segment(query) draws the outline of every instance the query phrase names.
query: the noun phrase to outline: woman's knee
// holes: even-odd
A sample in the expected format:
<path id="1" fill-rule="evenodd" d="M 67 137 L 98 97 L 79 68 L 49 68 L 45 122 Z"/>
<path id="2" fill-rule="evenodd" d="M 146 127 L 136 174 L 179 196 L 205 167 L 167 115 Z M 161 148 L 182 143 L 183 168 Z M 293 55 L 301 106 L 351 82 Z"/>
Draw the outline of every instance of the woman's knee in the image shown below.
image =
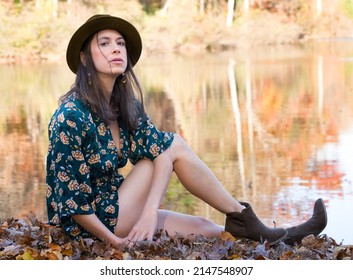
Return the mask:
<path id="1" fill-rule="evenodd" d="M 171 157 L 174 162 L 183 152 L 184 152 L 190 149 L 188 145 L 185 141 L 180 135 L 176 134 L 175 133 L 174 138 L 170 149 L 171 151 Z"/>
<path id="2" fill-rule="evenodd" d="M 178 134 L 174 134 L 174 138 L 173 143 L 175 146 L 180 148 L 181 147 L 185 146 L 186 144 L 184 139 Z"/>
<path id="3" fill-rule="evenodd" d="M 146 178 L 150 178 L 152 177 L 153 169 L 153 163 L 151 160 L 147 159 L 141 159 L 135 164 L 126 177 L 127 180 L 129 177 Z"/>
<path id="4" fill-rule="evenodd" d="M 151 160 L 147 159 L 142 159 L 140 160 L 135 164 L 134 168 L 138 167 L 139 168 L 144 168 L 148 169 L 153 170 L 153 162 Z"/>

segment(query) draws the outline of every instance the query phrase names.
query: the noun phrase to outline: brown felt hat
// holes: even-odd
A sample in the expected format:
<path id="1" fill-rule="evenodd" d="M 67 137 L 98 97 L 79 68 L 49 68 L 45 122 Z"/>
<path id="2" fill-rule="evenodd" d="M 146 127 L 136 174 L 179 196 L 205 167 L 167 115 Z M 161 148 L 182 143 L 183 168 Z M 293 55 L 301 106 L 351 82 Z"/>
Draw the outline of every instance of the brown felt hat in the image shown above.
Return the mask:
<path id="1" fill-rule="evenodd" d="M 88 38 L 95 33 L 102 30 L 108 29 L 117 31 L 123 35 L 126 41 L 128 52 L 132 67 L 136 64 L 140 57 L 142 50 L 142 43 L 140 35 L 136 28 L 132 24 L 125 20 L 121 18 L 112 16 L 107 14 L 97 14 L 88 19 L 83 25 L 78 28 L 71 38 L 68 45 L 67 50 L 66 57 L 67 63 L 72 72 L 76 74 L 80 60 L 80 54 L 83 45 Z"/>

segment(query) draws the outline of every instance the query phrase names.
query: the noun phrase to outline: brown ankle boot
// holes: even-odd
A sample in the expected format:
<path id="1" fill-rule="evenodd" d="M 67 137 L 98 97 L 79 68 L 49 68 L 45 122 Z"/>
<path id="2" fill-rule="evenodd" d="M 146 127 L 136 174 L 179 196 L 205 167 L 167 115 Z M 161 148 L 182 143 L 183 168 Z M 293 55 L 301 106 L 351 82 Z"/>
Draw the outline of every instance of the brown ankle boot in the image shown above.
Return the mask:
<path id="1" fill-rule="evenodd" d="M 295 243 L 300 244 L 302 239 L 306 236 L 312 234 L 316 236 L 320 234 L 323 231 L 327 224 L 327 215 L 325 206 L 323 201 L 320 197 L 315 203 L 312 217 L 307 221 L 297 226 L 292 227 L 285 229 L 288 231 L 288 235 L 284 242 L 289 245 L 294 245 Z"/>
<path id="2" fill-rule="evenodd" d="M 266 226 L 259 220 L 249 204 L 245 202 L 240 202 L 240 204 L 247 207 L 240 212 L 231 212 L 226 215 L 225 230 L 230 233 L 235 237 L 242 237 L 257 241 L 262 242 L 268 241 L 271 246 L 285 239 L 287 235 L 287 231 L 283 228 L 270 228 Z"/>

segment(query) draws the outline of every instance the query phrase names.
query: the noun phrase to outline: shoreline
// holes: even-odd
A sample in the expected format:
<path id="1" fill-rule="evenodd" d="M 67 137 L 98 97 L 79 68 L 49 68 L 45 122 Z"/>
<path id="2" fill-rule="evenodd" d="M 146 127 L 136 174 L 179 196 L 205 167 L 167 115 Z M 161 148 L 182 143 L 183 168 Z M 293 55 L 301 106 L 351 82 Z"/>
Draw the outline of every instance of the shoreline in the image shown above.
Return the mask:
<path id="1" fill-rule="evenodd" d="M 221 55 L 229 53 L 236 53 L 238 52 L 245 53 L 260 49 L 272 48 L 293 47 L 309 46 L 310 44 L 325 43 L 335 43 L 339 42 L 346 43 L 353 43 L 353 37 L 345 36 L 347 37 L 312 36 L 311 38 L 303 39 L 296 42 L 277 44 L 252 44 L 249 42 L 242 44 L 218 44 L 212 45 L 211 49 L 198 49 L 196 52 L 194 49 L 186 51 L 164 51 L 158 52 L 147 45 L 143 51 L 143 56 L 160 56 L 177 55 L 188 57 L 188 56 L 217 55 Z M 0 55 L 0 65 L 20 65 L 26 63 L 57 63 L 67 60 L 64 53 L 59 54 L 55 53 L 43 55 L 41 54 L 31 54 L 27 55 L 19 54 L 18 55 L 14 54 Z"/>

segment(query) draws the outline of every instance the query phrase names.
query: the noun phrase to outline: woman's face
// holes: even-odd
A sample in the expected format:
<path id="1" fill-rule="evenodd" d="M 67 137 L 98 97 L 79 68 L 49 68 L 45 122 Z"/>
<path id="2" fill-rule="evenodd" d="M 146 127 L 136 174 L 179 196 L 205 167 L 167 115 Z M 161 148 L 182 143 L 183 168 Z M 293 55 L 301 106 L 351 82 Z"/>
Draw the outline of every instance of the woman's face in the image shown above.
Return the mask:
<path id="1" fill-rule="evenodd" d="M 105 76 L 109 76 L 115 79 L 126 70 L 128 61 L 127 56 L 126 43 L 122 35 L 118 32 L 114 30 L 105 30 L 97 32 L 96 34 L 91 42 L 91 53 L 94 65 L 97 71 L 98 76 L 102 78 Z"/>

